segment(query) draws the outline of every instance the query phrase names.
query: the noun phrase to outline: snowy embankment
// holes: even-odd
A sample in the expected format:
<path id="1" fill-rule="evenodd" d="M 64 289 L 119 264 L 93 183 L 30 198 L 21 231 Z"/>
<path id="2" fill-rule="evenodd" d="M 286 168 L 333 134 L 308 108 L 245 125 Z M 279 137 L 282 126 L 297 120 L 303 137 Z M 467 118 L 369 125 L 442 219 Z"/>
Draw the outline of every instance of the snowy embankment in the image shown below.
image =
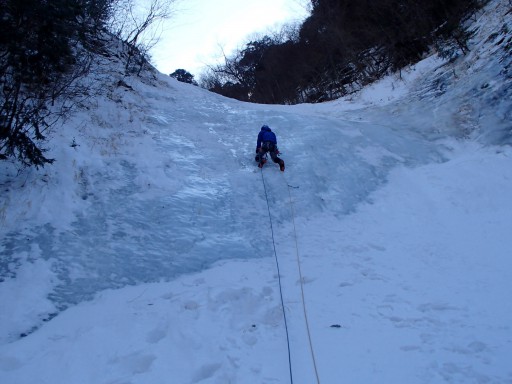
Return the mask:
<path id="1" fill-rule="evenodd" d="M 116 77 L 101 95 L 68 122 L 52 141 L 56 165 L 40 171 L 28 170 L 17 177 L 8 168 L 2 171 L 0 294 L 0 382 L 13 384 L 52 383 L 288 383 L 292 374 L 294 383 L 508 383 L 512 381 L 512 305 L 510 300 L 512 261 L 512 152 L 510 137 L 511 93 L 508 50 L 512 25 L 506 5 L 495 1 L 478 17 L 472 53 L 450 65 L 430 57 L 404 74 L 401 80 L 392 76 L 352 97 L 320 105 L 266 106 L 239 103 L 163 77 L 125 80 L 128 86 L 119 86 Z M 287 168 L 284 174 L 271 164 L 260 173 L 253 162 L 256 134 L 263 123 L 275 129 Z"/>

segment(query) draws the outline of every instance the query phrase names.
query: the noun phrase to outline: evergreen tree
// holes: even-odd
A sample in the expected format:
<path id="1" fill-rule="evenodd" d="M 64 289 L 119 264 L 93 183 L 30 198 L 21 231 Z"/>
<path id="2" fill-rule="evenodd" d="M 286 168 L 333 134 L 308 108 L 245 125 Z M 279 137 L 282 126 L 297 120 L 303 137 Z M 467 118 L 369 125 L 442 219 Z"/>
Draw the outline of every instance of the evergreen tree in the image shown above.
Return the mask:
<path id="1" fill-rule="evenodd" d="M 179 81 L 182 82 L 195 85 L 198 85 L 196 81 L 194 79 L 194 75 L 193 75 L 184 69 L 178 69 L 169 75 L 169 76 L 174 78 Z"/>

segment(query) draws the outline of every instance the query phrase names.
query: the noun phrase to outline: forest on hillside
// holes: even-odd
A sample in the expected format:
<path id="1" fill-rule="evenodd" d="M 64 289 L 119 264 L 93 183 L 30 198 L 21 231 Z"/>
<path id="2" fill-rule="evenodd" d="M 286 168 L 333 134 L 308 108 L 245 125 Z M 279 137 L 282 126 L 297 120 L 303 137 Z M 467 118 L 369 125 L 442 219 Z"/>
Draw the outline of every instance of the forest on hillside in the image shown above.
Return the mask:
<path id="1" fill-rule="evenodd" d="M 223 64 L 210 67 L 200 80 L 200 85 L 214 92 L 239 100 L 258 103 L 277 104 L 315 103 L 334 99 L 353 92 L 391 72 L 396 71 L 420 60 L 425 54 L 434 51 L 447 58 L 453 58 L 468 51 L 468 41 L 472 34 L 464 26 L 465 21 L 484 5 L 485 0 L 311 0 L 311 14 L 301 25 L 284 27 L 281 31 L 248 42 L 244 47 L 225 59 Z"/>
<path id="2" fill-rule="evenodd" d="M 153 42 L 142 37 L 153 23 L 170 16 L 172 0 L 149 0 L 143 10 L 137 8 L 137 0 L 0 0 L 0 160 L 12 160 L 23 166 L 42 166 L 54 162 L 46 154 L 43 146 L 48 130 L 69 113 L 70 109 L 81 99 L 92 96 L 95 92 L 90 83 L 83 81 L 89 73 L 102 71 L 95 65 L 98 57 L 111 57 L 116 54 L 124 63 L 124 70 L 127 75 L 140 73 L 143 68 L 148 67 L 148 52 Z M 122 48 L 119 52 L 112 53 L 111 46 Z M 113 44 L 114 40 L 122 44 Z"/>

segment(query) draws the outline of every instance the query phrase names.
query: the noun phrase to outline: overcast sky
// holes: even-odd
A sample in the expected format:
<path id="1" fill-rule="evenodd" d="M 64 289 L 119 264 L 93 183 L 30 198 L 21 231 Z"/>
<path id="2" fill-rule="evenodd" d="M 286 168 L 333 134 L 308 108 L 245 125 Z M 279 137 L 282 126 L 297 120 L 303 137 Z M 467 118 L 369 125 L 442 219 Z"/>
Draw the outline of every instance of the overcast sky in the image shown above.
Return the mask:
<path id="1" fill-rule="evenodd" d="M 179 0 L 175 7 L 176 11 L 172 18 L 165 23 L 163 33 L 159 42 L 151 52 L 152 62 L 161 73 L 169 74 L 182 67 L 197 77 L 205 65 L 214 63 L 221 55 L 221 46 L 227 54 L 244 43 L 246 37 L 255 32 L 264 32 L 273 27 L 286 22 L 295 20 L 302 21 L 307 15 L 307 9 L 308 0 Z"/>

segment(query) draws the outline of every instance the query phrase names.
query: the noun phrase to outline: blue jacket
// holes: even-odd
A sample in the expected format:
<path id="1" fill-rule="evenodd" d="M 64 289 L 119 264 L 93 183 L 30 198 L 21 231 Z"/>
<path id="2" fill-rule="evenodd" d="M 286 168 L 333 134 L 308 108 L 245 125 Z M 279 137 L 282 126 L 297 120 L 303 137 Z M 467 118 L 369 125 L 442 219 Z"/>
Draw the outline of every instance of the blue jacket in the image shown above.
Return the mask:
<path id="1" fill-rule="evenodd" d="M 277 145 L 277 141 L 276 136 L 267 125 L 263 125 L 258 135 L 257 142 L 257 149 L 261 148 L 262 141 L 263 142 L 270 141 Z"/>

